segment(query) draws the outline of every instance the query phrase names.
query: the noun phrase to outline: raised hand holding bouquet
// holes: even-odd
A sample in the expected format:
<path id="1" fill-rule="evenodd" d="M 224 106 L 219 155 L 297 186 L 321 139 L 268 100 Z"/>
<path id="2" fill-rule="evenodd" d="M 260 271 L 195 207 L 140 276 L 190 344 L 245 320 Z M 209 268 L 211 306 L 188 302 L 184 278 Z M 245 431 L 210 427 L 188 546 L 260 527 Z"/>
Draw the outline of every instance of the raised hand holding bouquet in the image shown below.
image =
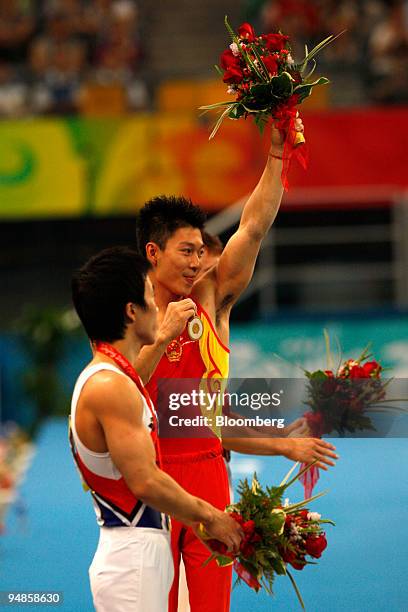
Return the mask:
<path id="1" fill-rule="evenodd" d="M 262 488 L 255 474 L 250 485 L 246 479 L 240 482 L 238 487 L 239 501 L 226 509 L 241 526 L 245 534 L 237 557 L 227 551 L 226 546 L 217 540 L 207 539 L 207 543 L 213 552 L 208 562 L 215 559 L 220 566 L 233 565 L 238 577 L 237 581 L 243 581 L 257 592 L 263 587 L 269 594 L 273 594 L 273 583 L 276 575 L 287 575 L 294 588 L 302 609 L 306 609 L 293 576 L 288 569 L 288 565 L 297 570 L 302 570 L 306 565 L 316 563 L 306 558 L 319 559 L 327 544 L 322 524 L 335 524 L 331 521 L 322 519 L 319 513 L 309 511 L 305 505 L 325 494 L 321 493 L 297 503 L 290 504 L 288 500 L 283 501 L 283 495 L 290 485 L 297 480 L 298 475 L 290 478 L 297 465 L 296 463 L 291 469 L 279 486 Z M 201 535 L 205 538 L 205 532 L 201 529 Z M 309 466 L 303 470 L 308 471 Z"/>
<path id="2" fill-rule="evenodd" d="M 222 110 L 209 139 L 214 138 L 224 118 L 235 119 L 252 115 L 261 133 L 271 117 L 274 127 L 286 133 L 283 156 L 282 184 L 287 188 L 287 173 L 290 159 L 294 151 L 302 166 L 306 166 L 305 151 L 296 147 L 304 141 L 303 134 L 295 130 L 296 108 L 311 92 L 314 86 L 330 83 L 326 77 L 310 80 L 316 66 L 315 57 L 324 47 L 332 42 L 336 37 L 332 35 L 328 37 L 310 51 L 305 47 L 305 57 L 298 63 L 292 58 L 289 37 L 279 32 L 264 34 L 257 36 L 253 28 L 248 22 L 239 26 L 237 34 L 233 31 L 225 16 L 225 25 L 233 41 L 221 56 L 220 65 L 215 67 L 228 87 L 227 92 L 235 97 L 234 101 L 226 101 L 199 107 L 205 112 L 212 110 Z"/>

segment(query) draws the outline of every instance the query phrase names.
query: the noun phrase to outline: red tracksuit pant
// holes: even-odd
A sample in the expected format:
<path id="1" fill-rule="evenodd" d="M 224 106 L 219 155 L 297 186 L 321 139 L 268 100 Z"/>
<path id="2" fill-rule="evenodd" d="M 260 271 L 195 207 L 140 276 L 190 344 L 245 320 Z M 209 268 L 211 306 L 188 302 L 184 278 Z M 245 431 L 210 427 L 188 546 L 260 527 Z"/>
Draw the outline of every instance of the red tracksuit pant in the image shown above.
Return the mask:
<path id="1" fill-rule="evenodd" d="M 210 552 L 195 535 L 192 529 L 176 520 L 172 520 L 171 543 L 175 569 L 175 576 L 169 598 L 169 612 L 177 612 L 179 579 L 179 570 L 181 555 L 184 560 L 191 612 L 228 612 L 230 608 L 230 600 L 232 573 L 232 567 L 220 568 L 214 560 L 203 568 L 203 563 L 209 558 Z M 179 483 L 188 492 L 207 501 L 223 511 L 229 503 L 229 492 L 228 479 L 224 461 L 221 453 L 217 451 L 206 451 L 202 452 L 163 456 L 163 469 Z"/>

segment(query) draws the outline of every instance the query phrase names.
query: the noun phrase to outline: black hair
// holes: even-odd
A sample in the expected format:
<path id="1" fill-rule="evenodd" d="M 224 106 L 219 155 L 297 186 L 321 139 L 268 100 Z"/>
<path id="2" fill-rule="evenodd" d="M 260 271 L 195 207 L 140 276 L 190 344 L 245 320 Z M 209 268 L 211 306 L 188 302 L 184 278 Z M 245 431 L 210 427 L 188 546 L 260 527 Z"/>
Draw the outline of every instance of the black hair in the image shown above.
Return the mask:
<path id="1" fill-rule="evenodd" d="M 99 340 L 108 342 L 112 342 L 123 338 L 126 330 L 126 318 L 125 307 L 127 303 L 131 302 L 145 309 L 146 305 L 144 297 L 146 276 L 149 266 L 147 260 L 134 250 L 127 247 L 119 246 L 103 250 L 91 258 L 78 270 L 73 275 L 71 284 L 73 304 L 89 338 L 93 341 Z"/>
<path id="2" fill-rule="evenodd" d="M 140 211 L 137 223 L 137 242 L 140 253 L 146 258 L 145 246 L 149 242 L 155 242 L 162 250 L 165 248 L 167 241 L 174 233 L 177 229 L 190 226 L 201 230 L 202 231 L 207 217 L 201 208 L 193 204 L 190 199 L 182 197 L 161 195 L 153 198 L 147 202 Z"/>

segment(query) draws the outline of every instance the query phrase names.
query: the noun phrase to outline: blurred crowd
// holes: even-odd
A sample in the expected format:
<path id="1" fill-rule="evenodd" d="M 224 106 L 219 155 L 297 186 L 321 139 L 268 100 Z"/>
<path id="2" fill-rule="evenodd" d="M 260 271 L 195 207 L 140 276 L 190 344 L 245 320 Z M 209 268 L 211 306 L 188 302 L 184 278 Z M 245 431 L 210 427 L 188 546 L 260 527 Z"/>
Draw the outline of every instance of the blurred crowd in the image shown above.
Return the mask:
<path id="1" fill-rule="evenodd" d="M 349 84 L 357 82 L 361 85 L 364 95 L 363 101 L 384 104 L 408 103 L 408 0 L 268 0 L 263 6 L 260 25 L 263 30 L 276 29 L 276 24 L 288 35 L 295 44 L 295 57 L 303 57 L 305 42 L 311 47 L 312 43 L 316 44 L 329 35 L 344 32 L 333 44 L 327 47 L 319 57 L 319 67 L 328 68 L 331 75 L 334 69 L 349 75 Z M 347 87 L 347 81 L 343 84 Z"/>
<path id="2" fill-rule="evenodd" d="M 139 37 L 138 7 L 132 0 L 28 0 L 0 0 L 0 116 L 17 116 L 35 114 L 49 114 L 74 113 L 81 109 L 85 101 L 89 88 L 93 86 L 117 87 L 124 92 L 124 107 L 132 110 L 143 108 L 147 105 L 146 86 L 140 76 L 142 52 Z"/>
<path id="3" fill-rule="evenodd" d="M 0 535 L 4 529 L 4 520 L 9 507 L 14 503 L 20 519 L 23 519 L 25 514 L 25 508 L 22 500 L 18 498 L 18 488 L 31 462 L 34 452 L 34 447 L 25 434 L 15 423 L 8 422 L 0 425 Z"/>
<path id="4" fill-rule="evenodd" d="M 98 92 L 111 93 L 104 103 L 123 111 L 146 109 L 151 103 L 144 78 L 149 57 L 144 57 L 138 8 L 135 0 L 0 0 L 0 116 L 12 117 L 41 114 L 74 114 L 92 106 L 90 98 L 98 105 Z M 302 57 L 305 43 L 316 43 L 329 34 L 345 31 L 337 41 L 326 49 L 319 59 L 321 70 L 328 68 L 328 72 L 338 84 L 346 104 L 355 102 L 351 90 L 358 88 L 361 94 L 357 101 L 390 104 L 408 102 L 408 0 L 266 0 L 262 2 L 256 1 L 257 11 L 261 5 L 258 27 L 265 31 L 276 31 L 277 27 L 291 36 L 297 57 Z"/>

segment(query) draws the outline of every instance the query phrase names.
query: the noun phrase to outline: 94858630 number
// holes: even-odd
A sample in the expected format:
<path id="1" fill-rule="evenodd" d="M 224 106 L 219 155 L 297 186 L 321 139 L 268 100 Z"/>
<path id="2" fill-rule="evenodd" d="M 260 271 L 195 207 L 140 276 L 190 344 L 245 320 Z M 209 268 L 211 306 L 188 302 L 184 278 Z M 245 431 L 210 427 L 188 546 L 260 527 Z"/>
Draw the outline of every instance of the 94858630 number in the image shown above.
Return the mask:
<path id="1" fill-rule="evenodd" d="M 20 591 L 0 591 L 0 605 L 4 606 L 23 605 L 49 605 L 53 606 L 60 605 L 63 601 L 63 596 L 61 591 L 32 591 L 28 592 Z"/>

